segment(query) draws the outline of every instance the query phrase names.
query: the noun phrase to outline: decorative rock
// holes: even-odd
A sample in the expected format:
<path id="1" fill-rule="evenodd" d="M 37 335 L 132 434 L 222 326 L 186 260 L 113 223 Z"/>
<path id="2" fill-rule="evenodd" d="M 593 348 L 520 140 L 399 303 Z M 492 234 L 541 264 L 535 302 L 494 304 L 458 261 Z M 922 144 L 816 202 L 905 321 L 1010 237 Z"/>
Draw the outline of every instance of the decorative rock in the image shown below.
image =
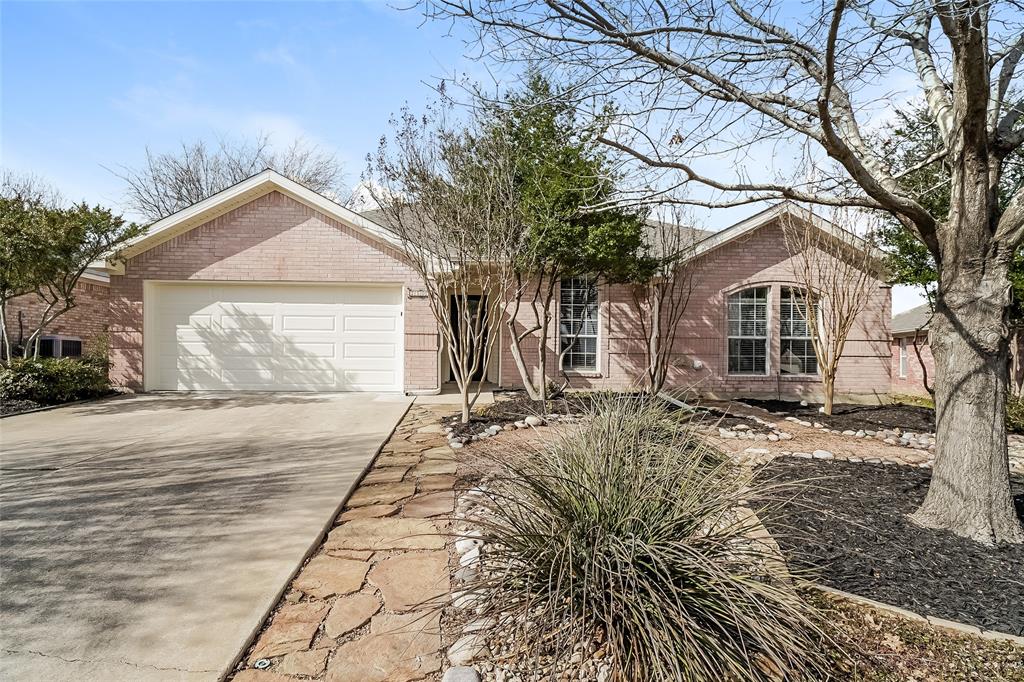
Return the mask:
<path id="1" fill-rule="evenodd" d="M 330 650 L 326 648 L 321 648 L 308 651 L 290 653 L 285 656 L 276 667 L 276 671 L 282 673 L 290 675 L 302 675 L 314 677 L 322 673 L 326 666 L 327 657 Z"/>
<path id="2" fill-rule="evenodd" d="M 812 454 L 813 459 L 830 460 L 834 458 L 833 453 L 825 450 L 815 450 Z"/>
<path id="3" fill-rule="evenodd" d="M 358 519 L 344 523 L 331 531 L 325 544 L 325 549 L 366 549 L 373 550 L 398 549 L 441 549 L 444 545 L 444 538 L 438 534 L 436 526 L 428 520 L 408 518 L 381 518 L 377 519 Z"/>
<path id="4" fill-rule="evenodd" d="M 449 446 L 453 449 L 460 449 L 464 447 L 464 443 L 461 441 L 452 441 Z"/>
<path id="5" fill-rule="evenodd" d="M 404 615 L 390 614 L 378 614 L 372 618 L 369 635 L 343 644 L 334 655 L 325 678 L 327 682 L 408 682 L 421 679 L 441 670 L 439 613 L 414 613 Z"/>
<path id="6" fill-rule="evenodd" d="M 528 428 L 528 425 L 524 422 L 526 421 L 515 421 L 514 425 L 516 429 L 521 429 Z"/>
<path id="7" fill-rule="evenodd" d="M 457 553 L 462 554 L 468 552 L 482 544 L 482 541 L 476 538 L 462 537 L 455 541 L 455 548 Z"/>
<path id="8" fill-rule="evenodd" d="M 737 437 L 737 434 L 730 430 L 721 427 L 718 429 L 720 437 L 727 439 L 733 439 Z"/>
<path id="9" fill-rule="evenodd" d="M 770 450 L 763 448 L 745 448 L 744 452 L 751 455 L 765 455 L 770 454 Z"/>
<path id="10" fill-rule="evenodd" d="M 745 431 L 750 429 L 750 426 L 745 424 L 738 424 L 731 428 L 735 431 Z"/>
<path id="11" fill-rule="evenodd" d="M 791 456 L 793 457 L 805 459 L 812 459 L 812 453 L 798 452 L 793 452 Z"/>
<path id="12" fill-rule="evenodd" d="M 478 561 L 480 556 L 480 548 L 477 546 L 463 554 L 459 559 L 460 566 L 468 566 Z"/>
<path id="13" fill-rule="evenodd" d="M 847 436 L 855 436 L 857 433 L 853 430 L 844 430 L 843 432 L 842 430 L 842 435 Z"/>
<path id="14" fill-rule="evenodd" d="M 530 415 L 523 420 L 526 425 L 535 427 L 543 425 L 543 420 L 539 417 L 534 415 Z"/>
<path id="15" fill-rule="evenodd" d="M 792 434 L 791 434 L 787 432 L 779 432 L 778 436 L 780 440 L 789 440 L 793 438 Z"/>
<path id="16" fill-rule="evenodd" d="M 779 435 L 775 434 L 769 434 L 767 437 L 768 440 L 772 442 L 776 442 L 780 440 L 780 439 Z"/>
<path id="17" fill-rule="evenodd" d="M 331 608 L 330 612 L 324 622 L 325 633 L 330 637 L 335 638 L 340 637 L 368 622 L 370 618 L 380 610 L 381 604 L 375 595 L 360 592 L 337 599 Z"/>
<path id="18" fill-rule="evenodd" d="M 480 682 L 480 676 L 474 668 L 465 666 L 459 666 L 450 668 L 445 672 L 441 682 Z"/>
<path id="19" fill-rule="evenodd" d="M 304 602 L 296 604 L 286 604 L 273 618 L 269 626 L 262 634 L 249 658 L 250 662 L 263 658 L 270 658 L 297 651 L 307 650 L 328 609 L 328 605 L 321 602 Z"/>
<path id="20" fill-rule="evenodd" d="M 854 435 L 859 438 L 864 438 L 867 434 L 867 432 L 863 430 L 857 430 Z"/>
<path id="21" fill-rule="evenodd" d="M 312 559 L 301 571 L 293 583 L 293 587 L 309 595 L 323 599 L 336 595 L 341 595 L 359 591 L 370 565 L 366 562 L 339 558 L 327 555 L 320 555 Z"/>
<path id="22" fill-rule="evenodd" d="M 384 598 L 385 605 L 390 611 L 404 612 L 419 607 L 428 605 L 449 593 L 448 554 L 443 551 L 404 554 L 387 558 L 374 566 L 369 575 L 369 581 L 379 588 Z"/>
<path id="23" fill-rule="evenodd" d="M 356 507 L 374 504 L 392 504 L 403 499 L 410 497 L 415 493 L 415 482 L 388 483 L 379 485 L 360 486 L 348 500 L 348 506 Z"/>
<path id="24" fill-rule="evenodd" d="M 468 634 L 458 639 L 448 650 L 447 654 L 449 662 L 454 666 L 460 666 L 468 664 L 477 659 L 489 656 L 489 651 L 487 647 L 486 640 L 484 636 L 480 634 Z"/>
<path id="25" fill-rule="evenodd" d="M 884 437 L 883 442 L 890 445 L 897 445 L 897 440 L 893 438 L 889 437 L 891 438 L 885 438 Z"/>

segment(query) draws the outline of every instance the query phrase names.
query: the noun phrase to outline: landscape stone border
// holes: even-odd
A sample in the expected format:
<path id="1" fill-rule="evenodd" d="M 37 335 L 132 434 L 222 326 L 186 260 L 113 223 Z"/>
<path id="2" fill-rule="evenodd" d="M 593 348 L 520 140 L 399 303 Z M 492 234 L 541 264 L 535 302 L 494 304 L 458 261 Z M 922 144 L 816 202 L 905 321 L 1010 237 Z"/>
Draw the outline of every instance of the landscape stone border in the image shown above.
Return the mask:
<path id="1" fill-rule="evenodd" d="M 889 613 L 907 619 L 926 623 L 932 626 L 962 634 L 970 635 L 989 640 L 1005 641 L 1024 648 L 1024 637 L 1014 635 L 998 631 L 983 629 L 975 626 L 933 616 L 924 616 L 903 608 L 816 583 L 810 583 L 809 586 L 816 590 L 857 603 L 876 610 Z"/>

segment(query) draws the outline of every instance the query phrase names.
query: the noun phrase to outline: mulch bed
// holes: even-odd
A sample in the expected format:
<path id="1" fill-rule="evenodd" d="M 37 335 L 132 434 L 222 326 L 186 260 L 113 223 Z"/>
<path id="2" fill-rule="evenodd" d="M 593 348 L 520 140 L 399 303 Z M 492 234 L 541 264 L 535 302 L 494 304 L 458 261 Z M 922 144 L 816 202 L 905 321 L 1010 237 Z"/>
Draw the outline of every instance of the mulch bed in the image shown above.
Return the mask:
<path id="1" fill-rule="evenodd" d="M 906 518 L 922 501 L 930 480 L 930 470 L 896 465 L 881 466 L 834 461 L 784 459 L 775 460 L 760 471 L 757 478 L 793 486 L 797 496 L 783 503 L 781 512 L 763 519 L 794 568 L 811 571 L 812 577 L 825 585 L 924 614 L 1017 635 L 1024 635 L 1024 545 L 987 547 L 947 532 L 919 528 Z M 1024 522 L 1024 481 L 1017 480 L 1012 484 L 1018 514 Z"/>
<path id="2" fill-rule="evenodd" d="M 42 407 L 42 405 L 33 401 L 27 400 L 4 400 L 0 402 L 0 415 L 12 415 Z"/>
<path id="3" fill-rule="evenodd" d="M 930 433 L 935 431 L 935 414 L 933 408 L 904 404 L 870 405 L 848 404 L 837 404 L 833 406 L 833 415 L 826 415 L 818 411 L 819 405 L 814 403 L 804 406 L 794 401 L 745 399 L 740 402 L 777 414 L 796 417 L 806 421 L 818 422 L 836 430 L 862 430 L 898 429 L 918 433 L 925 432 Z"/>

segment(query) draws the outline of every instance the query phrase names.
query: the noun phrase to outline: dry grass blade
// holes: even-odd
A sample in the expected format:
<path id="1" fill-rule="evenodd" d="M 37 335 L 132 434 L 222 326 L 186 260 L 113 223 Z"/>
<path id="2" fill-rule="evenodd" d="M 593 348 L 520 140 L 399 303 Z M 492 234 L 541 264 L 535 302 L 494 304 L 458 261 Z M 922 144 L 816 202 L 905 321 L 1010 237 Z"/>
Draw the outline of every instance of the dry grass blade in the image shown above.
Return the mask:
<path id="1" fill-rule="evenodd" d="M 754 497 L 749 478 L 693 434 L 687 419 L 649 400 L 600 398 L 581 425 L 536 448 L 511 453 L 500 475 L 489 485 L 480 522 L 485 547 L 477 580 L 468 587 L 479 597 L 482 614 L 496 623 L 493 634 L 503 639 L 505 661 L 535 676 L 553 675 L 595 654 L 609 664 L 613 680 L 734 680 L 821 679 L 827 676 L 815 611 L 803 600 L 767 544 L 751 540 L 758 523 L 753 514 L 737 512 Z"/>

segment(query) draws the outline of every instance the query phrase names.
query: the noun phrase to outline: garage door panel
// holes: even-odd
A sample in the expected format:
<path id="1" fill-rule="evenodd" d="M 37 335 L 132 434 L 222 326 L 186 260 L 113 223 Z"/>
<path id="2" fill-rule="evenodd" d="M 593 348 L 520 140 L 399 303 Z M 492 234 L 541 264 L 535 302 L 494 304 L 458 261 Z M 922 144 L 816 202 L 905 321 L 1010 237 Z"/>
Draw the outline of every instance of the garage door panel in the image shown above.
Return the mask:
<path id="1" fill-rule="evenodd" d="M 345 315 L 343 327 L 345 332 L 392 332 L 396 330 L 397 326 L 397 321 L 394 317 L 380 316 L 365 316 Z"/>
<path id="2" fill-rule="evenodd" d="M 401 313 L 402 293 L 401 287 L 274 285 L 242 285 L 156 284 L 145 305 L 154 304 L 154 333 L 158 340 L 147 344 L 156 351 L 149 388 L 188 390 L 303 390 L 316 391 L 353 390 L 401 391 L 402 335 Z"/>
<path id="3" fill-rule="evenodd" d="M 297 315 L 282 315 L 282 331 L 286 332 L 297 331 L 321 331 L 332 332 L 337 330 L 337 319 L 336 315 L 318 314 L 301 314 Z"/>

